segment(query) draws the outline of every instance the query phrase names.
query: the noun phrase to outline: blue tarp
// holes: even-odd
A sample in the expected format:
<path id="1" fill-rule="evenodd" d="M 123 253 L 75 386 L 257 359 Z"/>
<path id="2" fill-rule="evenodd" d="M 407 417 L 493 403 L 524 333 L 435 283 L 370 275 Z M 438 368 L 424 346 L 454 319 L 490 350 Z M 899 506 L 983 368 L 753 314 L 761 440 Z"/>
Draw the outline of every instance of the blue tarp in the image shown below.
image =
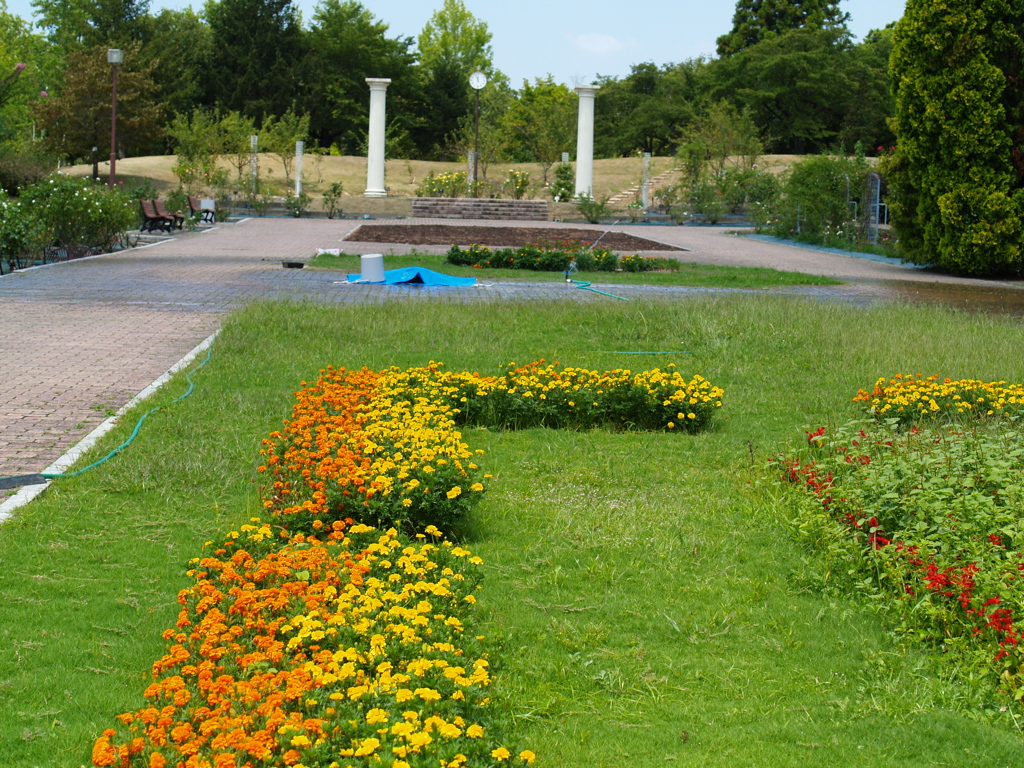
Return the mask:
<path id="1" fill-rule="evenodd" d="M 451 276 L 420 267 L 409 267 L 407 268 L 383 271 L 385 279 L 383 283 L 373 283 L 380 285 L 415 285 L 440 286 L 471 286 L 476 284 L 476 279 Z M 351 284 L 360 280 L 361 274 L 350 274 L 346 277 Z"/>

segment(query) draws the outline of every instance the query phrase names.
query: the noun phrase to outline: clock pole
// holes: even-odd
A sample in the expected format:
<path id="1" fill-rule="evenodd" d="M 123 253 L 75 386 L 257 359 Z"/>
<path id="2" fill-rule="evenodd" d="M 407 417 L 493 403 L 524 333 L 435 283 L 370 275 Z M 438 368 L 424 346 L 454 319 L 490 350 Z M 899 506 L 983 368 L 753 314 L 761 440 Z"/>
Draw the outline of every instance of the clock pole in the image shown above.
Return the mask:
<path id="1" fill-rule="evenodd" d="M 470 75 L 469 81 L 472 88 L 476 91 L 475 98 L 475 136 L 473 160 L 473 187 L 472 194 L 474 198 L 477 197 L 478 164 L 479 152 L 479 136 L 480 90 L 486 85 L 487 81 L 486 75 L 481 71 L 478 70 Z"/>

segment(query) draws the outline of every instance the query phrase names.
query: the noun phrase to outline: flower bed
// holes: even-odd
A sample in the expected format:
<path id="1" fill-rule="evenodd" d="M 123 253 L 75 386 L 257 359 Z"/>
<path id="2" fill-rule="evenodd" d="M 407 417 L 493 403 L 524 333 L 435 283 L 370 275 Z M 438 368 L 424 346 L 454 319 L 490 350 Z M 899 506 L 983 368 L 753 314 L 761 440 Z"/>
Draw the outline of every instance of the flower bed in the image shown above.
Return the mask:
<path id="1" fill-rule="evenodd" d="M 484 246 L 472 245 L 464 249 L 454 244 L 447 253 L 446 262 L 457 265 L 503 269 L 520 269 L 538 271 L 566 272 L 574 261 L 579 271 L 632 272 L 641 272 L 657 270 L 680 270 L 680 264 L 677 260 L 664 257 L 643 256 L 635 254 L 619 256 L 607 248 L 593 248 L 574 241 L 564 243 L 528 245 L 515 249 L 504 249 L 492 250 Z"/>
<path id="2" fill-rule="evenodd" d="M 899 374 L 886 381 L 884 377 L 877 381 L 871 393 L 860 389 L 853 402 L 868 402 L 873 413 L 878 418 L 895 418 L 904 424 L 920 421 L 948 420 L 963 417 L 983 418 L 1024 412 L 1024 386 L 1003 381 L 989 382 L 968 379 L 954 380 L 947 378 L 940 380 L 938 376 L 908 375 Z"/>
<path id="3" fill-rule="evenodd" d="M 963 677 L 981 682 L 1003 705 L 1024 699 L 1024 434 L 1012 417 L 977 425 L 931 425 L 900 429 L 899 423 L 850 425 L 830 431 L 823 427 L 808 433 L 808 451 L 783 459 L 784 476 L 809 492 L 806 502 L 799 505 L 795 522 L 797 533 L 821 551 L 824 573 L 850 574 L 850 586 L 898 617 L 898 629 L 910 638 L 941 650 L 958 667 Z M 893 404 L 888 415 L 917 413 L 916 392 L 931 390 L 926 414 L 954 415 L 981 410 L 955 407 L 971 394 L 989 400 L 993 387 L 913 377 L 905 388 L 900 378 L 879 400 Z M 1004 408 L 987 408 L 984 415 L 1007 414 Z"/>
<path id="4" fill-rule="evenodd" d="M 270 520 L 254 518 L 192 562 L 193 585 L 178 595 L 181 610 L 175 627 L 164 632 L 168 652 L 153 665 L 154 682 L 144 691 L 149 705 L 119 716 L 121 729 L 107 729 L 93 746 L 94 765 L 192 768 L 323 767 L 453 768 L 531 763 L 535 754 L 525 749 L 516 756 L 500 742 L 501 721 L 490 713 L 488 658 L 471 624 L 482 560 L 441 537 L 430 517 L 457 523 L 482 491 L 474 458 L 455 427 L 519 402 L 542 403 L 562 397 L 592 397 L 588 420 L 600 413 L 602 422 L 637 414 L 668 429 L 663 416 L 671 410 L 691 431 L 707 424 L 723 393 L 699 377 L 687 382 L 677 373 L 612 371 L 605 374 L 536 363 L 493 377 L 447 372 L 434 363 L 427 367 L 379 372 L 326 368 L 314 384 L 303 383 L 290 421 L 264 441 L 261 471 L 272 478 L 271 494 L 264 501 Z M 393 527 L 384 532 L 353 519 L 395 519 L 424 529 L 410 540 Z"/>
<path id="5" fill-rule="evenodd" d="M 506 764 L 512 753 L 492 739 L 486 719 L 488 664 L 480 639 L 466 629 L 482 562 L 449 542 L 408 544 L 393 529 L 383 534 L 367 526 L 334 522 L 322 538 L 290 535 L 281 547 L 272 525 L 258 520 L 236 532 L 210 555 L 194 562 L 195 585 L 178 595 L 182 607 L 176 627 L 164 633 L 171 647 L 153 667 L 155 682 L 144 691 L 150 705 L 119 717 L 128 734 L 118 744 L 115 729 L 108 729 L 94 746 L 93 761 L 96 766 L 135 765 L 193 768 L 287 765 L 296 768 L 381 764 L 397 768 L 430 764 L 451 768 Z M 534 754 L 523 750 L 517 762 L 531 762 Z"/>
<path id="6" fill-rule="evenodd" d="M 445 371 L 440 363 L 401 371 L 395 368 L 379 373 L 328 368 L 321 372 L 319 379 L 298 392 L 291 420 L 262 443 L 265 462 L 258 470 L 270 476 L 263 505 L 275 512 L 292 518 L 291 527 L 314 532 L 325 520 L 344 518 L 421 530 L 429 524 L 450 532 L 459 530 L 475 497 L 484 490 L 476 453 L 463 442 L 458 424 L 504 428 L 548 427 L 557 428 L 636 428 L 696 432 L 708 427 L 722 403 L 723 391 L 698 375 L 688 380 L 672 368 L 635 373 L 620 369 L 604 373 L 537 362 L 524 366 L 510 365 L 497 376 Z"/>

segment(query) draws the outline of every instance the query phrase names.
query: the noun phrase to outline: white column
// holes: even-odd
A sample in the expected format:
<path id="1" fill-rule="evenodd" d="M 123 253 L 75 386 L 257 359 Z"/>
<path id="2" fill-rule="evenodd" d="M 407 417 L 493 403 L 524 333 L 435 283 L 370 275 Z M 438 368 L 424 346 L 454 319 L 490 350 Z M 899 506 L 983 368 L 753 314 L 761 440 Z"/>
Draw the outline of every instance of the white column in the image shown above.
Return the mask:
<path id="1" fill-rule="evenodd" d="M 367 183 L 364 197 L 386 197 L 385 183 L 385 91 L 392 80 L 385 78 L 365 78 L 370 88 L 370 105 L 367 166 Z"/>
<path id="2" fill-rule="evenodd" d="M 577 162 L 575 192 L 576 197 L 593 197 L 593 142 L 595 95 L 600 86 L 594 85 L 588 86 L 577 86 L 574 90 L 578 95 L 579 101 L 577 147 Z"/>
<path id="3" fill-rule="evenodd" d="M 296 141 L 295 168 L 295 197 L 299 197 L 302 193 L 302 179 L 303 169 L 304 141 Z"/>

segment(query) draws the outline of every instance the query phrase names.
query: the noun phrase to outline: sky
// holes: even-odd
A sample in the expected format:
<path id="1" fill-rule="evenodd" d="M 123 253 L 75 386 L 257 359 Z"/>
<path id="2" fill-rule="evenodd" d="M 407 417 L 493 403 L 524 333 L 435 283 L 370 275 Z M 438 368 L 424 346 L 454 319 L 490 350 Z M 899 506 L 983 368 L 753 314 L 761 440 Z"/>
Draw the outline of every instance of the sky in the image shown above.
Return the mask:
<path id="1" fill-rule="evenodd" d="M 729 0 L 646 0 L 636 6 L 629 0 L 465 0 L 464 5 L 477 19 L 486 23 L 492 35 L 493 64 L 518 88 L 524 80 L 550 75 L 557 81 L 571 86 L 592 82 L 598 75 L 617 77 L 629 75 L 631 65 L 646 62 L 661 65 L 714 54 L 717 37 L 730 31 L 735 4 Z M 389 26 L 389 37 L 416 37 L 433 13 L 442 6 L 442 0 L 362 0 L 362 4 Z M 841 8 L 852 16 L 848 26 L 857 39 L 903 16 L 904 0 L 842 0 Z M 202 9 L 203 0 L 151 0 L 151 13 L 165 7 Z M 7 0 L 8 11 L 30 21 L 32 14 L 31 0 Z M 295 0 L 308 22 L 318 0 Z"/>

